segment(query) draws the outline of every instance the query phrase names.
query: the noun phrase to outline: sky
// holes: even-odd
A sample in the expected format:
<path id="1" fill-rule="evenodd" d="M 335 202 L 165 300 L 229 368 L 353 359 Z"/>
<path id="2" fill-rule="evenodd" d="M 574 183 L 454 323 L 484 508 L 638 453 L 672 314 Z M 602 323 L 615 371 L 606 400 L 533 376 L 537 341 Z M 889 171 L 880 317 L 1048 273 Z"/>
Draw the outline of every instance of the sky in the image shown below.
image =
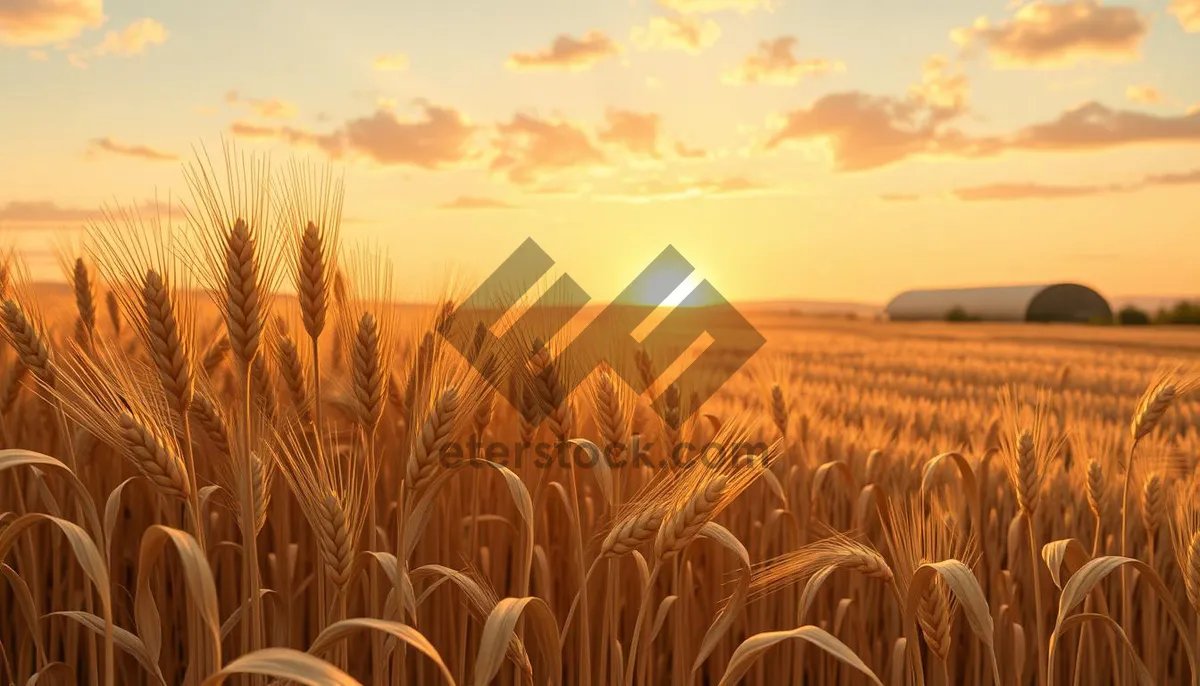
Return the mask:
<path id="1" fill-rule="evenodd" d="M 387 252 L 406 292 L 417 298 L 447 282 L 481 280 L 526 238 L 532 238 L 596 300 L 610 298 L 671 244 L 728 300 L 823 300 L 881 302 L 907 288 L 1057 281 L 1083 282 L 1108 295 L 1200 295 L 1200 78 L 1200 0 L 458 0 L 322 2 L 310 0 L 0 0 L 0 236 L 51 277 L 53 247 L 74 239 L 101 205 L 188 196 L 182 167 L 204 149 L 218 158 L 225 142 L 283 165 L 291 158 L 329 164 L 346 179 L 342 240 Z"/>

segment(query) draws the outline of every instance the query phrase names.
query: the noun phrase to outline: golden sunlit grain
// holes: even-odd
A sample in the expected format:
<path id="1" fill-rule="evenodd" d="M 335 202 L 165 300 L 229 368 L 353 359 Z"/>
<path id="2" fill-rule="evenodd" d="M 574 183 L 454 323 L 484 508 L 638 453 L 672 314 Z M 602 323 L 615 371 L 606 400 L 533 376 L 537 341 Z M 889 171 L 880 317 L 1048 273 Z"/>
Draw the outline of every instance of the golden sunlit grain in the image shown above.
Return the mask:
<path id="1" fill-rule="evenodd" d="M 701 406 L 695 377 L 658 374 L 679 365 L 636 343 L 615 346 L 651 393 L 636 395 L 609 359 L 573 389 L 563 346 L 530 335 L 498 346 L 485 322 L 474 322 L 463 354 L 447 339 L 464 314 L 459 292 L 422 306 L 396 300 L 393 262 L 369 247 L 340 251 L 341 187 L 330 174 L 292 165 L 284 200 L 270 201 L 271 163 L 226 149 L 224 176 L 204 156 L 187 170 L 196 195 L 181 226 L 115 209 L 94 224 L 90 255 L 61 255 L 71 291 L 30 283 L 19 264 L 0 311 L 6 345 L 0 353 L 0 606 L 11 610 L 0 631 L 3 683 L 190 684 L 291 682 L 317 684 L 919 684 L 1197 684 L 1196 647 L 1200 641 L 1200 517 L 1195 506 L 1200 404 L 1192 394 L 1200 345 L 1179 332 L 1064 325 L 909 323 L 804 317 L 756 306 L 741 308 L 768 344 Z M 287 267 L 295 292 L 277 292 L 279 267 Z"/>

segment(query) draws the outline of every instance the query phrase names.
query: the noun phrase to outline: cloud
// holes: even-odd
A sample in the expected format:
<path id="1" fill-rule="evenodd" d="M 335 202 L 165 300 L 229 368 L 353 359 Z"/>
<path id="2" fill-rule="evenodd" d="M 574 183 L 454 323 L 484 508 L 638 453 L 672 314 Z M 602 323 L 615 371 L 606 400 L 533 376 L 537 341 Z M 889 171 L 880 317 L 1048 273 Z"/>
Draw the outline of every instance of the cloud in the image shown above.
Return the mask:
<path id="1" fill-rule="evenodd" d="M 922 199 L 922 195 L 909 193 L 885 193 L 878 196 L 881 201 L 891 203 L 906 203 L 918 201 Z"/>
<path id="2" fill-rule="evenodd" d="M 308 147 L 317 149 L 336 159 L 342 158 L 346 153 L 346 142 L 344 132 L 340 130 L 324 134 L 320 134 L 295 127 L 262 125 L 244 121 L 235 121 L 229 126 L 230 133 L 236 137 L 247 139 L 265 141 L 278 141 L 296 147 Z"/>
<path id="3" fill-rule="evenodd" d="M 606 156 L 593 142 L 585 129 L 567 121 L 544 119 L 532 114 L 518 113 L 509 122 L 498 124 L 493 144 L 498 152 L 490 164 L 491 171 L 505 175 L 512 183 L 520 185 L 535 185 L 548 175 L 573 170 L 597 168 L 606 165 Z"/>
<path id="4" fill-rule="evenodd" d="M 487 197 L 462 195 L 452 200 L 438 205 L 439 209 L 462 210 L 495 209 L 515 209 L 517 206 L 502 200 Z"/>
<path id="5" fill-rule="evenodd" d="M 618 191 L 607 193 L 601 193 L 598 197 L 629 202 L 644 202 L 662 200 L 674 200 L 701 197 L 719 197 L 739 195 L 760 194 L 773 188 L 770 184 L 765 183 L 742 176 L 709 177 L 669 179 L 657 178 L 623 183 Z"/>
<path id="6" fill-rule="evenodd" d="M 766 150 L 772 150 L 794 141 L 825 141 L 832 151 L 835 170 L 844 172 L 861 171 L 887 166 L 922 154 L 965 153 L 966 139 L 962 134 L 943 125 L 952 116 L 911 96 L 905 99 L 854 92 L 842 92 L 823 96 L 810 106 L 788 112 L 780 125 L 766 141 Z"/>
<path id="7" fill-rule="evenodd" d="M 100 206 L 87 208 L 60 204 L 50 200 L 14 200 L 0 205 L 0 224 L 6 229 L 33 229 L 38 230 L 79 229 L 89 221 L 98 220 L 104 215 Z M 136 205 L 122 206 L 127 209 L 132 209 L 136 216 L 147 218 L 161 212 L 164 216 L 168 213 L 176 217 L 181 216 L 184 210 L 180 205 L 169 203 L 165 200 L 148 199 Z"/>
<path id="8" fill-rule="evenodd" d="M 1149 185 L 1162 186 L 1195 185 L 1200 184 L 1200 168 L 1185 172 L 1159 174 L 1146 176 L 1143 182 Z"/>
<path id="9" fill-rule="evenodd" d="M 725 11 L 736 11 L 744 14 L 757 10 L 771 10 L 774 4 L 772 0 L 659 0 L 659 5 L 667 9 L 685 14 L 706 13 Z"/>
<path id="10" fill-rule="evenodd" d="M 408 69 L 410 65 L 408 57 L 401 53 L 393 53 L 395 54 L 382 55 L 375 58 L 372 63 L 372 67 L 378 71 L 403 71 Z"/>
<path id="11" fill-rule="evenodd" d="M 1149 188 L 1169 186 L 1200 185 L 1200 169 L 1183 172 L 1146 175 L 1135 182 L 1120 184 L 1097 184 L 1065 185 L 1045 184 L 1034 182 L 1002 183 L 954 189 L 950 194 L 958 200 L 969 202 L 1033 200 L 1040 199 L 1064 199 L 1133 192 Z"/>
<path id="12" fill-rule="evenodd" d="M 1130 101 L 1135 103 L 1149 105 L 1161 103 L 1164 99 L 1162 94 L 1156 87 L 1143 85 L 1144 86 L 1129 86 L 1126 90 L 1126 98 Z"/>
<path id="13" fill-rule="evenodd" d="M 550 70 L 581 71 L 589 69 L 604 61 L 620 54 L 622 48 L 604 33 L 593 29 L 578 39 L 568 35 L 559 35 L 548 48 L 533 52 L 519 52 L 511 54 L 506 64 L 511 69 L 517 71 L 543 71 Z"/>
<path id="14" fill-rule="evenodd" d="M 1127 186 L 1113 185 L 1052 185 L 1036 183 L 1000 183 L 981 186 L 953 189 L 952 194 L 956 199 L 969 202 L 1038 199 L 1075 198 L 1130 190 Z"/>
<path id="15" fill-rule="evenodd" d="M 291 119 L 296 117 L 298 113 L 298 107 L 292 102 L 279 99 L 252 99 L 242 98 L 238 91 L 232 90 L 226 93 L 225 100 L 227 104 L 235 106 L 240 104 L 249 107 L 256 116 L 268 119 Z"/>
<path id="16" fill-rule="evenodd" d="M 256 114 L 260 117 L 270 119 L 290 119 L 295 117 L 297 113 L 297 108 L 295 104 L 290 102 L 276 99 L 250 101 L 251 106 Z"/>
<path id="17" fill-rule="evenodd" d="M 660 158 L 659 143 L 661 132 L 661 117 L 657 114 L 609 108 L 606 112 L 606 126 L 599 131 L 598 138 L 601 142 L 608 143 L 622 148 L 636 156 L 655 159 Z"/>
<path id="18" fill-rule="evenodd" d="M 787 112 L 765 143 L 767 151 L 795 142 L 825 141 L 831 151 L 835 170 L 845 172 L 875 169 L 917 157 L 983 158 L 1013 151 L 1067 152 L 1090 151 L 1154 144 L 1200 144 L 1200 112 L 1183 115 L 1158 115 L 1135 111 L 1114 109 L 1094 101 L 1072 108 L 1050 121 L 1033 124 L 999 136 L 973 137 L 950 125 L 965 111 L 962 107 L 944 108 L 912 93 L 906 98 L 873 95 L 852 91 L 825 95 L 809 106 Z"/>
<path id="19" fill-rule="evenodd" d="M 1027 127 L 1012 135 L 1004 146 L 1016 149 L 1062 151 L 1098 149 L 1147 144 L 1200 144 L 1200 112 L 1183 115 L 1158 115 L 1126 110 L 1115 110 L 1097 102 L 1090 102 L 1067 111 L 1052 121 Z"/>
<path id="20" fill-rule="evenodd" d="M 923 66 L 922 82 L 910 88 L 910 96 L 944 118 L 955 116 L 966 111 L 970 92 L 969 81 L 960 66 L 952 68 L 947 58 L 941 55 L 934 55 L 926 60 Z"/>
<path id="21" fill-rule="evenodd" d="M 683 15 L 685 16 L 652 16 L 646 26 L 635 26 L 631 31 L 630 40 L 639 48 L 645 50 L 680 50 L 693 54 L 697 54 L 717 41 L 721 35 L 721 29 L 714 20 Z"/>
<path id="22" fill-rule="evenodd" d="M 270 139 L 280 137 L 281 128 L 270 126 L 265 126 L 243 121 L 234 121 L 230 127 L 230 132 L 237 137 L 248 138 Z"/>
<path id="23" fill-rule="evenodd" d="M 1200 0 L 1172 0 L 1169 6 L 1170 13 L 1175 16 L 1185 31 L 1195 33 L 1200 31 Z"/>
<path id="24" fill-rule="evenodd" d="M 145 145 L 125 144 L 108 137 L 92 139 L 85 154 L 90 157 L 100 154 L 108 154 L 159 162 L 166 161 L 176 161 L 180 158 L 176 154 L 156 149 Z"/>
<path id="25" fill-rule="evenodd" d="M 52 201 L 10 201 L 0 207 L 0 221 L 8 221 L 26 223 L 82 222 L 94 217 L 98 214 L 97 210 L 71 207 L 63 207 Z"/>
<path id="26" fill-rule="evenodd" d="M 985 49 L 994 64 L 1001 67 L 1065 67 L 1090 59 L 1118 62 L 1128 62 L 1136 59 L 1149 28 L 1149 20 L 1132 7 L 1115 5 L 1101 5 L 1099 0 L 1071 0 L 1059 3 L 1036 0 L 1020 7 L 1011 20 L 993 23 L 983 16 L 970 27 L 954 29 L 950 34 L 953 41 L 968 51 L 980 48 Z"/>
<path id="27" fill-rule="evenodd" d="M 401 119 L 392 111 L 378 110 L 374 115 L 348 121 L 344 128 L 349 148 L 383 165 L 403 165 L 432 170 L 461 163 L 473 155 L 469 144 L 477 129 L 456 109 L 420 102 L 422 116 L 415 119 Z"/>
<path id="28" fill-rule="evenodd" d="M 6 0 L 0 3 L 0 43 L 15 46 L 35 46 L 61 43 L 76 38 L 86 29 L 101 27 L 106 19 L 103 13 L 103 0 Z"/>
<path id="29" fill-rule="evenodd" d="M 764 40 L 758 44 L 756 52 L 746 57 L 739 66 L 726 72 L 722 77 L 722 81 L 729 84 L 759 84 L 792 85 L 804 78 L 844 71 L 845 67 L 843 63 L 822 58 L 800 59 L 793 53 L 798 41 L 795 37 L 781 37 L 771 40 Z"/>
<path id="30" fill-rule="evenodd" d="M 273 140 L 297 147 L 311 147 L 322 151 L 333 158 L 356 157 L 387 166 L 405 166 L 428 170 L 437 170 L 461 164 L 475 157 L 476 153 L 471 144 L 478 128 L 457 110 L 417 100 L 420 117 L 402 118 L 389 109 L 380 109 L 371 115 L 348 120 L 341 127 L 326 133 L 319 133 L 292 126 L 272 126 L 243 121 L 233 122 L 229 131 L 235 136 L 248 139 Z"/>
<path id="31" fill-rule="evenodd" d="M 676 141 L 674 148 L 675 155 L 682 159 L 703 159 L 709 156 L 708 151 L 702 148 L 696 147 L 692 147 L 681 141 Z"/>
<path id="32" fill-rule="evenodd" d="M 121 31 L 111 31 L 107 32 L 101 44 L 95 48 L 95 55 L 112 55 L 131 56 L 141 54 L 150 46 L 164 44 L 170 34 L 162 24 L 152 18 L 143 18 L 133 22 Z"/>

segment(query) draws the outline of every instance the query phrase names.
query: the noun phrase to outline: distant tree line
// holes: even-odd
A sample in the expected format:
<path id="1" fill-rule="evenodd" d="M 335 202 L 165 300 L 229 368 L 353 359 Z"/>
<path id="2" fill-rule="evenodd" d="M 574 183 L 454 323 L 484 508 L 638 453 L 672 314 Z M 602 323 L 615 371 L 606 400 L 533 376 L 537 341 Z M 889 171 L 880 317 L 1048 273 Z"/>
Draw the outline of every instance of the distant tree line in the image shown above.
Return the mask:
<path id="1" fill-rule="evenodd" d="M 1152 324 L 1183 325 L 1200 325 L 1200 302 L 1181 301 L 1169 308 L 1160 308 L 1153 316 L 1144 310 L 1132 305 L 1128 305 L 1120 310 L 1116 316 L 1116 323 L 1123 325 L 1148 325 Z"/>
<path id="2" fill-rule="evenodd" d="M 1118 311 L 1111 321 L 1104 319 L 1091 320 L 1087 323 L 1099 325 L 1115 324 L 1125 326 L 1156 325 L 1200 325 L 1200 302 L 1181 301 L 1169 308 L 1161 308 L 1152 315 L 1145 310 L 1129 304 Z M 971 322 L 980 321 L 979 317 L 971 314 L 959 305 L 946 312 L 944 320 L 950 322 Z"/>

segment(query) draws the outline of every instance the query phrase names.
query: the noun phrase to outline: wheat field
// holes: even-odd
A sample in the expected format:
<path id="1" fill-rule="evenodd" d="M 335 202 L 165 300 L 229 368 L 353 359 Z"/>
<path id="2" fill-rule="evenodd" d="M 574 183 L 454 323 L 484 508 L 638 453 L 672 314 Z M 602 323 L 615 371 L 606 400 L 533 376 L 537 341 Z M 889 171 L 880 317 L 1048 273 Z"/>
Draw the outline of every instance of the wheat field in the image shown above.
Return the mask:
<path id="1" fill-rule="evenodd" d="M 110 207 L 61 258 L 68 291 L 34 285 L 17 255 L 3 261 L 0 366 L 0 674 L 3 683 L 194 684 L 291 682 L 309 684 L 1161 684 L 1200 683 L 1200 508 L 1195 489 L 1200 405 L 1190 394 L 1199 346 L 1185 334 L 1054 326 L 906 325 L 747 313 L 769 342 L 700 409 L 650 349 L 634 360 L 652 391 L 637 398 L 610 368 L 597 369 L 578 389 L 563 388 L 555 339 L 493 349 L 481 333 L 466 357 L 447 344 L 459 291 L 430 306 L 397 306 L 386 259 L 339 242 L 342 188 L 327 170 L 228 155 L 224 166 L 200 158 L 185 169 L 191 195 L 177 212 Z M 511 405 L 475 370 L 508 366 L 518 402 Z M 511 447 L 550 446 L 517 458 Z"/>

